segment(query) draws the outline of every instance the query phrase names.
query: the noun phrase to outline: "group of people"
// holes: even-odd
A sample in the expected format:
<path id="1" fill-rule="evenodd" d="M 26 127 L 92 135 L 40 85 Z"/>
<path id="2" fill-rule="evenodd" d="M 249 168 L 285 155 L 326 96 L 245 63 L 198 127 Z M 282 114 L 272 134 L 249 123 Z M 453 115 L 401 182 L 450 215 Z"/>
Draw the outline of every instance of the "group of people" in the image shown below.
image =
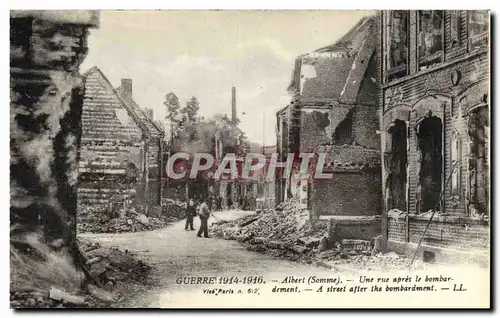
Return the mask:
<path id="1" fill-rule="evenodd" d="M 194 217 L 199 216 L 201 223 L 200 227 L 197 234 L 197 237 L 201 237 L 202 235 L 206 238 L 208 238 L 208 220 L 212 214 L 211 210 L 209 206 L 204 198 L 198 201 L 192 198 L 190 198 L 187 204 L 186 209 L 186 217 L 185 230 L 195 230 L 193 225 Z"/>
<path id="2" fill-rule="evenodd" d="M 236 198 L 236 202 L 234 202 L 232 197 L 230 196 L 227 197 L 225 202 L 228 209 L 238 208 L 243 210 L 248 207 L 251 206 L 251 199 L 246 196 L 240 195 Z M 219 196 L 215 197 L 211 196 L 210 198 L 209 196 L 208 202 L 210 209 L 214 211 L 222 211 L 223 209 L 223 199 Z"/>

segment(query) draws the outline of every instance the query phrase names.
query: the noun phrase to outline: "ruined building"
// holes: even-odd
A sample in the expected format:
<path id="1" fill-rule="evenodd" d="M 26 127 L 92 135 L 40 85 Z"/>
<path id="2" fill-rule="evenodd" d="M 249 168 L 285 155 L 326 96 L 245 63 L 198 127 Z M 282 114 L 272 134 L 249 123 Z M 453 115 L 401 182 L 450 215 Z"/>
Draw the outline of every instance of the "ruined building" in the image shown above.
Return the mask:
<path id="1" fill-rule="evenodd" d="M 379 62 L 382 86 L 380 100 L 382 107 L 381 120 L 383 163 L 384 215 L 387 219 L 383 230 L 391 249 L 412 254 L 423 237 L 422 245 L 417 254 L 430 261 L 438 261 L 449 256 L 468 256 L 471 251 L 487 253 L 489 237 L 489 136 L 489 13 L 485 11 L 451 11 L 429 10 L 425 11 L 385 11 L 381 13 L 382 28 L 380 46 L 383 55 Z M 440 211 L 430 222 L 431 215 L 430 210 Z"/>
<path id="2" fill-rule="evenodd" d="M 10 186 L 11 204 L 10 209 L 11 225 L 22 225 L 18 227 L 11 227 L 11 235 L 20 228 L 31 232 L 40 226 L 44 229 L 46 240 L 64 238 L 71 251 L 75 252 L 78 161 L 81 131 L 81 119 L 83 86 L 79 68 L 87 53 L 87 38 L 90 29 L 99 27 L 99 13 L 94 11 L 59 11 L 27 10 L 10 12 Z"/>
<path id="3" fill-rule="evenodd" d="M 279 203 L 289 196 L 298 197 L 303 206 L 309 208 L 313 221 L 327 216 L 342 219 L 356 219 L 370 227 L 370 233 L 362 236 L 376 235 L 380 228 L 381 196 L 380 137 L 377 133 L 379 126 L 377 98 L 378 94 L 376 46 L 377 48 L 378 21 L 377 17 L 366 17 L 361 20 L 346 34 L 334 44 L 300 56 L 296 60 L 291 84 L 289 90 L 294 96 L 291 103 L 277 113 L 278 127 L 278 152 L 284 162 L 286 153 L 326 153 L 330 164 L 324 171 L 333 173 L 333 180 L 315 180 L 294 175 L 288 180 L 283 180 L 280 175 L 276 185 L 276 198 Z"/>
<path id="4" fill-rule="evenodd" d="M 95 67 L 86 72 L 84 81 L 85 89 L 82 114 L 82 132 L 79 187 L 78 192 L 78 199 L 80 204 L 108 204 L 111 199 L 119 201 L 134 200 L 139 204 L 160 205 L 162 193 L 163 131 L 132 99 L 132 79 L 123 79 L 120 87 L 116 90 L 99 68 Z"/>

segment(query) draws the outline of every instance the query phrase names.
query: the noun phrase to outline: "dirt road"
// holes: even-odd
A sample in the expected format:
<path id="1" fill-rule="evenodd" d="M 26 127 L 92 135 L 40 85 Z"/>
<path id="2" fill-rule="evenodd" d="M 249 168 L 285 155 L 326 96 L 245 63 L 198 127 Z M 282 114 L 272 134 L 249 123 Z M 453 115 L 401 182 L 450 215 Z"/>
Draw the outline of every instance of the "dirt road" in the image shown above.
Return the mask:
<path id="1" fill-rule="evenodd" d="M 95 240 L 106 246 L 113 246 L 128 250 L 146 259 L 155 269 L 153 274 L 160 287 L 144 295 L 138 295 L 125 304 L 128 307 L 160 307 L 164 308 L 193 306 L 206 307 L 226 307 L 230 298 L 232 306 L 238 307 L 245 306 L 252 306 L 252 299 L 258 307 L 257 302 L 262 299 L 254 295 L 226 295 L 217 297 L 213 294 L 207 294 L 203 291 L 213 287 L 215 292 L 241 290 L 244 294 L 248 294 L 250 288 L 257 293 L 264 289 L 268 290 L 272 289 L 273 280 L 283 280 L 287 275 L 304 276 L 314 275 L 323 276 L 328 276 L 334 273 L 325 269 L 308 266 L 283 260 L 277 260 L 265 255 L 245 250 L 243 246 L 237 242 L 211 238 L 196 238 L 196 231 L 184 231 L 184 221 L 180 221 L 166 228 L 154 231 L 116 234 L 82 234 L 81 236 Z M 262 276 L 266 283 L 261 285 L 251 285 L 238 283 L 233 279 L 233 284 L 177 284 L 176 280 L 186 276 L 207 277 L 227 277 L 238 277 L 240 281 L 245 277 L 252 276 L 257 277 Z M 214 213 L 218 219 L 231 220 L 250 213 L 242 211 L 225 211 Z M 290 299 L 279 297 L 286 304 L 290 303 Z M 199 227 L 199 219 L 195 219 L 195 229 Z M 276 306 L 284 305 L 277 302 Z"/>
<path id="2" fill-rule="evenodd" d="M 333 307 L 348 308 L 385 308 L 399 305 L 416 306 L 423 304 L 429 308 L 440 308 L 461 304 L 465 307 L 474 307 L 487 303 L 489 270 L 482 268 L 458 266 L 452 267 L 431 266 L 420 272 L 410 272 L 406 270 L 388 273 L 384 272 L 378 273 L 371 271 L 339 272 L 282 260 L 278 260 L 266 255 L 248 251 L 238 242 L 212 238 L 196 238 L 196 231 L 184 231 L 184 221 L 156 231 L 116 234 L 83 234 L 82 236 L 98 241 L 103 245 L 118 247 L 123 250 L 127 249 L 145 259 L 155 268 L 152 274 L 159 287 L 137 293 L 118 305 L 122 307 L 143 308 L 247 308 L 251 307 L 266 308 L 329 308 Z M 426 278 L 433 277 L 432 298 L 428 292 L 415 293 L 409 298 L 407 292 L 391 292 L 389 297 L 374 297 L 371 288 L 373 284 L 363 285 L 363 281 L 387 277 L 391 288 L 398 288 L 403 282 L 410 287 L 415 283 L 415 275 Z M 241 211 L 226 211 L 215 213 L 218 219 L 228 220 L 237 218 L 249 213 Z M 460 285 L 471 292 L 454 292 Z M 445 282 L 433 282 L 445 276 L 450 278 Z M 199 219 L 195 220 L 195 228 L 199 227 Z M 252 282 L 261 284 L 249 284 L 248 278 L 252 278 Z M 348 286 L 339 293 L 342 285 Z"/>

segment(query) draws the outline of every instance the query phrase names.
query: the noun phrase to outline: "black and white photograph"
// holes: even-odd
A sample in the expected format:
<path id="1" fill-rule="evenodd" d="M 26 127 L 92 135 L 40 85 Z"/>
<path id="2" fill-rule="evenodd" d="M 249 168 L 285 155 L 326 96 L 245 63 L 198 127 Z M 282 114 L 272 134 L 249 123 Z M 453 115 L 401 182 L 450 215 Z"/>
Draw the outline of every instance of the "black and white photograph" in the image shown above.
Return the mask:
<path id="1" fill-rule="evenodd" d="M 490 87 L 491 11 L 483 10 L 10 10 L 10 309 L 98 309 L 302 308 L 359 309 L 370 308 L 401 309 L 420 308 L 491 309 L 491 240 Z"/>

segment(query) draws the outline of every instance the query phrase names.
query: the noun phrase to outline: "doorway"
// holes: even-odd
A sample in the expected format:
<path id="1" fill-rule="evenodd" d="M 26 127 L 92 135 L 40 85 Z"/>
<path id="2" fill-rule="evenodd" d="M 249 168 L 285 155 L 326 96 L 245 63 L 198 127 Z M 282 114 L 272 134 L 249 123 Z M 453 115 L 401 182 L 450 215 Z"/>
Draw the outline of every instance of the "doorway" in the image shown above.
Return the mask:
<path id="1" fill-rule="evenodd" d="M 420 168 L 419 178 L 420 192 L 420 205 L 419 212 L 426 212 L 430 210 L 439 209 L 439 202 L 442 189 L 442 164 L 443 160 L 442 149 L 442 129 L 443 125 L 441 119 L 429 112 L 421 122 L 418 127 L 417 132 L 418 144 L 418 148 L 420 152 L 420 162 L 418 164 Z"/>
<path id="2" fill-rule="evenodd" d="M 470 202 L 473 214 L 488 214 L 489 196 L 489 177 L 488 154 L 488 144 L 489 112 L 488 107 L 483 107 L 474 110 L 469 114 L 468 131 L 471 143 L 470 153 L 471 157 L 469 166 L 470 176 L 469 182 L 470 186 Z"/>
<path id="3" fill-rule="evenodd" d="M 399 120 L 395 120 L 391 125 L 388 131 L 391 135 L 391 139 L 390 171 L 389 181 L 390 201 L 389 201 L 391 209 L 398 209 L 404 211 L 406 210 L 406 196 L 407 170 L 407 126 L 405 121 Z"/>

